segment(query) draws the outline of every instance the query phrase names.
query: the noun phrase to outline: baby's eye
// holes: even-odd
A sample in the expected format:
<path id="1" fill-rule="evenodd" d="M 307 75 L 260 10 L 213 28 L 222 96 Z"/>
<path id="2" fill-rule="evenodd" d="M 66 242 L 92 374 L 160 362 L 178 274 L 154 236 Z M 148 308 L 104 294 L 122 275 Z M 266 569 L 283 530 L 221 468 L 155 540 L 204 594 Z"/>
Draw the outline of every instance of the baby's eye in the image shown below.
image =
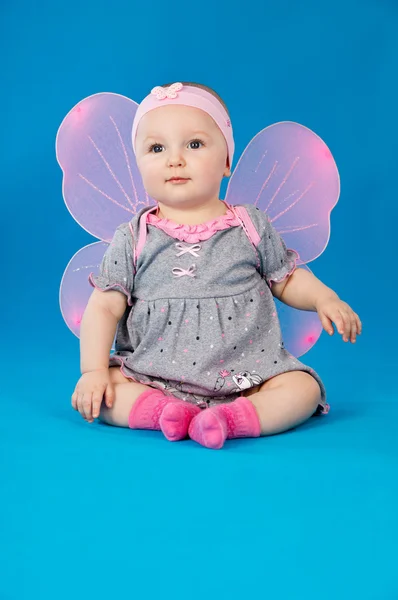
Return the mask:
<path id="1" fill-rule="evenodd" d="M 161 152 L 161 150 L 163 147 L 162 145 L 158 144 L 154 144 L 150 146 L 148 150 L 151 152 L 157 153 Z M 159 150 L 157 149 L 161 149 Z"/>
<path id="2" fill-rule="evenodd" d="M 198 145 L 202 145 L 203 147 L 204 143 L 201 140 L 197 139 L 190 141 L 189 145 L 191 148 L 192 149 L 199 149 L 200 146 Z"/>

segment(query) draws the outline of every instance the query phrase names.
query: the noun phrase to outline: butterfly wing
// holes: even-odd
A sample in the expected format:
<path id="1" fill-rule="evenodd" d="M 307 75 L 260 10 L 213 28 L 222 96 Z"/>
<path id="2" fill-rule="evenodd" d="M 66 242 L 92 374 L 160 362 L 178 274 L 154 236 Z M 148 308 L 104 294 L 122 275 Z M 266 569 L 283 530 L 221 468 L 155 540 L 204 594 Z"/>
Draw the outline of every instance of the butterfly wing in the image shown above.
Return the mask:
<path id="1" fill-rule="evenodd" d="M 91 272 L 97 274 L 104 254 L 118 226 L 130 220 L 143 207 L 155 204 L 145 191 L 132 149 L 131 134 L 133 121 L 138 104 L 123 96 L 110 93 L 101 93 L 87 97 L 76 105 L 65 117 L 58 131 L 56 141 L 56 156 L 63 172 L 63 194 L 66 205 L 74 219 L 88 232 L 102 241 L 85 246 L 75 254 L 65 269 L 60 288 L 60 305 L 63 318 L 72 332 L 79 338 L 81 320 L 92 290 L 87 278 Z"/>
<path id="2" fill-rule="evenodd" d="M 281 234 L 288 248 L 296 250 L 300 258 L 297 264 L 305 264 L 317 258 L 324 250 L 328 242 L 330 234 L 330 213 L 338 201 L 340 190 L 339 174 L 333 156 L 323 140 L 308 128 L 294 122 L 281 122 L 266 128 L 254 137 L 244 151 L 231 177 L 226 194 L 226 201 L 232 204 L 252 203 L 267 214 L 276 230 Z"/>
<path id="3" fill-rule="evenodd" d="M 340 192 L 340 178 L 333 156 L 323 140 L 308 128 L 294 122 L 281 122 L 266 128 L 253 138 L 244 151 L 232 175 L 227 189 L 226 200 L 231 204 L 251 203 L 267 214 L 272 224 L 283 239 L 287 247 L 296 251 L 300 255 L 297 264 L 310 271 L 304 264 L 316 259 L 324 250 L 330 238 L 330 214 L 338 200 Z M 299 357 L 306 353 L 318 340 L 322 332 L 322 325 L 316 313 L 294 309 L 275 299 L 285 346 L 292 355 Z"/>
<path id="4" fill-rule="evenodd" d="M 122 223 L 129 221 L 141 208 L 155 204 L 145 191 L 132 148 L 131 135 L 133 120 L 138 104 L 121 95 L 109 93 L 100 93 L 88 97 L 77 104 L 65 117 L 58 131 L 56 141 L 56 156 L 63 172 L 63 193 L 65 202 L 72 216 L 84 229 L 97 238 L 109 242 L 118 226 Z"/>
<path id="5" fill-rule="evenodd" d="M 61 281 L 59 301 L 62 315 L 69 329 L 78 337 L 80 337 L 80 326 L 83 314 L 93 290 L 88 280 L 90 273 L 98 275 L 102 259 L 109 244 L 99 241 L 88 245 L 79 250 L 71 259 L 66 268 Z"/>

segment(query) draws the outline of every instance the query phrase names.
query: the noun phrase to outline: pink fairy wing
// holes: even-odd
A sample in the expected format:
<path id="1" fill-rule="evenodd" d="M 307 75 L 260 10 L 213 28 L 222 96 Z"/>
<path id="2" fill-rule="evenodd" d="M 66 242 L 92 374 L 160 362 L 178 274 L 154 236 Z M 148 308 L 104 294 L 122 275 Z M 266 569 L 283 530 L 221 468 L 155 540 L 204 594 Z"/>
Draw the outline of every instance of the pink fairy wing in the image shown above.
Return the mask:
<path id="1" fill-rule="evenodd" d="M 279 320 L 282 332 L 282 337 L 286 349 L 295 357 L 300 357 L 310 350 L 317 342 L 323 330 L 322 325 L 317 313 L 297 310 L 281 302 L 275 298 Z M 305 266 L 298 267 L 303 268 L 309 271 L 311 270 Z"/>
<path id="2" fill-rule="evenodd" d="M 145 191 L 132 148 L 131 135 L 133 119 L 138 105 L 131 100 L 121 95 L 109 93 L 100 93 L 88 97 L 77 104 L 65 117 L 58 131 L 56 142 L 56 151 L 57 159 L 63 171 L 63 193 L 65 202 L 71 214 L 84 229 L 94 236 L 105 241 L 111 241 L 115 230 L 121 223 L 128 222 L 142 207 L 155 204 Z"/>
<path id="3" fill-rule="evenodd" d="M 72 258 L 68 264 L 63 275 L 60 288 L 60 306 L 62 315 L 69 329 L 78 337 L 80 337 L 80 326 L 83 315 L 89 299 L 93 291 L 93 287 L 89 284 L 88 279 L 90 272 L 97 276 L 105 252 L 109 245 L 104 242 L 95 242 L 84 247 L 77 252 Z"/>
<path id="4" fill-rule="evenodd" d="M 338 171 L 331 152 L 321 138 L 304 126 L 291 122 L 282 122 L 267 127 L 254 137 L 243 153 L 230 179 L 225 200 L 231 204 L 251 203 L 267 213 L 274 227 L 282 236 L 288 248 L 296 250 L 300 257 L 298 264 L 308 263 L 318 257 L 326 247 L 330 236 L 330 212 L 338 201 L 340 190 L 340 181 Z"/>
<path id="5" fill-rule="evenodd" d="M 227 189 L 226 200 L 231 204 L 252 203 L 269 216 L 272 224 L 285 241 L 287 247 L 295 250 L 299 255 L 298 265 L 309 270 L 304 264 L 317 258 L 324 250 L 329 240 L 330 232 L 330 213 L 338 201 L 340 190 L 340 181 L 338 172 L 333 156 L 323 140 L 305 126 L 291 122 L 281 122 L 266 128 L 253 138 L 245 150 L 232 175 Z M 321 335 L 322 326 L 317 313 L 302 311 L 292 308 L 276 300 L 278 314 L 285 346 L 293 356 L 301 356 L 313 347 Z"/>

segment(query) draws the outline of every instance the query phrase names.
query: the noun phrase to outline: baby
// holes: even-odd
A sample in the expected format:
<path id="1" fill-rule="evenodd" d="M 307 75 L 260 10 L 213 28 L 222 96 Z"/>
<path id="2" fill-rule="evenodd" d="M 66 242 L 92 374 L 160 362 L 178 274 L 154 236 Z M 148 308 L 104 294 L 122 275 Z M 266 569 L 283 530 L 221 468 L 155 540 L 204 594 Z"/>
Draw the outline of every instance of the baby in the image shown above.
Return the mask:
<path id="1" fill-rule="evenodd" d="M 298 426 L 315 414 L 328 412 L 325 389 L 318 375 L 284 349 L 274 298 L 298 309 L 317 312 L 324 329 L 333 336 L 333 323 L 345 340 L 354 343 L 362 328 L 358 315 L 329 288 L 308 271 L 296 268 L 297 253 L 289 250 L 264 213 L 251 204 L 232 206 L 218 198 L 222 179 L 230 176 L 234 147 L 230 117 L 224 102 L 212 89 L 196 83 L 178 83 L 154 88 L 138 107 L 132 128 L 132 141 L 137 163 L 146 192 L 156 201 L 156 206 L 143 208 L 130 222 L 119 226 L 103 259 L 99 276 L 90 275 L 90 283 L 94 288 L 81 323 L 81 376 L 72 395 L 72 405 L 89 424 L 97 418 L 108 424 L 136 429 L 161 430 L 168 440 L 175 441 L 189 437 L 207 448 L 220 449 L 226 439 L 276 434 Z M 115 354 L 109 355 L 116 332 Z"/>

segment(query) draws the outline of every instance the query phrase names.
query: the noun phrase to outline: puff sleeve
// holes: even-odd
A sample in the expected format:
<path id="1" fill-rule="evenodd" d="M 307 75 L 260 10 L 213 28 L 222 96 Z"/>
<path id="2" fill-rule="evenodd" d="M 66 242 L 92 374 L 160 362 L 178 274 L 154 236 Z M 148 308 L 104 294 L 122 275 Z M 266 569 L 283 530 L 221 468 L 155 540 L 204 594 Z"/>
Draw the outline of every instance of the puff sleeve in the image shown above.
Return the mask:
<path id="1" fill-rule="evenodd" d="M 273 282 L 280 282 L 293 273 L 296 267 L 296 262 L 299 257 L 297 252 L 287 248 L 283 239 L 270 222 L 266 214 L 263 213 L 263 227 L 261 227 L 261 240 L 258 247 L 261 257 L 263 269 L 263 276 L 271 288 Z"/>
<path id="2" fill-rule="evenodd" d="M 127 298 L 128 305 L 132 306 L 131 294 L 134 286 L 134 267 L 133 262 L 134 258 L 133 239 L 129 224 L 127 223 L 119 226 L 116 230 L 111 243 L 105 253 L 100 266 L 99 274 L 95 276 L 92 272 L 89 277 L 89 282 L 92 286 L 101 291 L 115 290 L 124 294 Z"/>

